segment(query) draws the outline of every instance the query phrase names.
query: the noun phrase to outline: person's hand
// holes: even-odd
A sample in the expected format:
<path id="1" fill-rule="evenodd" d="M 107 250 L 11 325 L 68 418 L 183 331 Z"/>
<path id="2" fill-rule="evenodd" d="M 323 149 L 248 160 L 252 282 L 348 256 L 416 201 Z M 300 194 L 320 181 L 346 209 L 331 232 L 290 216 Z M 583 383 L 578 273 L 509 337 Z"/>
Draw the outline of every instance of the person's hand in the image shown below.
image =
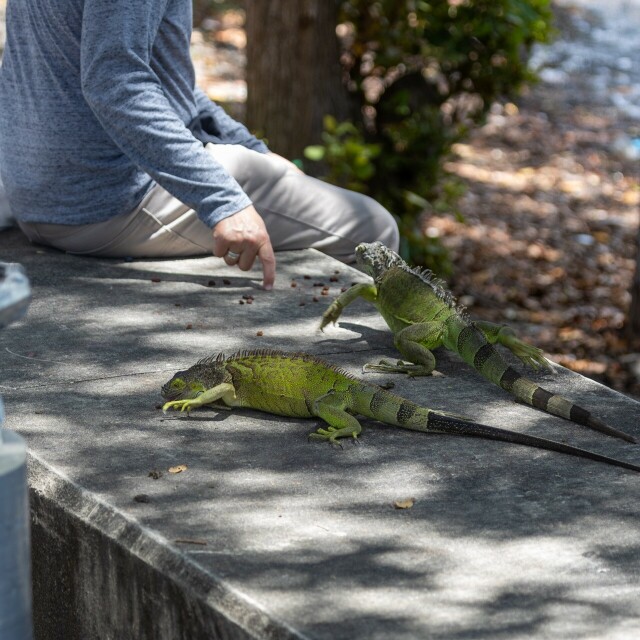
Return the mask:
<path id="1" fill-rule="evenodd" d="M 216 257 L 222 257 L 229 266 L 236 265 L 243 271 L 251 270 L 257 256 L 261 260 L 263 271 L 263 285 L 266 290 L 272 290 L 275 278 L 275 256 L 267 230 L 263 220 L 252 205 L 216 223 L 213 232 L 213 252 Z"/>

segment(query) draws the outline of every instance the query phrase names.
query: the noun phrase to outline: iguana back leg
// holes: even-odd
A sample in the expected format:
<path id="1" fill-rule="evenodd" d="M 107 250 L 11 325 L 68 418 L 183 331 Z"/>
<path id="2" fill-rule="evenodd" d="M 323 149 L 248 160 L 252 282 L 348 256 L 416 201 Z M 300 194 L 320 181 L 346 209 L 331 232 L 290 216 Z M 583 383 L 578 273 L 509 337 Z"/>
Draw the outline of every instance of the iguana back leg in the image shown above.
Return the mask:
<path id="1" fill-rule="evenodd" d="M 411 376 L 425 376 L 433 374 L 436 362 L 431 350 L 441 346 L 446 328 L 443 322 L 432 321 L 410 325 L 399 331 L 394 338 L 394 344 L 403 357 L 407 359 L 409 363 L 399 361 L 395 363 L 384 359 L 377 364 L 365 364 L 365 370 L 370 370 L 389 373 L 405 373 Z"/>
<path id="2" fill-rule="evenodd" d="M 335 445 L 337 438 L 350 437 L 356 438 L 361 432 L 362 428 L 358 420 L 346 410 L 349 405 L 349 399 L 347 395 L 335 392 L 330 392 L 315 400 L 312 404 L 312 413 L 326 422 L 328 426 L 328 429 L 320 428 L 315 432 L 309 435 L 310 439 L 330 441 L 329 442 Z"/>
<path id="3" fill-rule="evenodd" d="M 549 362 L 544 356 L 542 350 L 526 343 L 517 338 L 514 331 L 509 326 L 482 321 L 477 321 L 473 323 L 484 335 L 491 344 L 497 343 L 506 347 L 526 365 L 536 370 L 542 367 L 552 371 L 552 368 Z"/>

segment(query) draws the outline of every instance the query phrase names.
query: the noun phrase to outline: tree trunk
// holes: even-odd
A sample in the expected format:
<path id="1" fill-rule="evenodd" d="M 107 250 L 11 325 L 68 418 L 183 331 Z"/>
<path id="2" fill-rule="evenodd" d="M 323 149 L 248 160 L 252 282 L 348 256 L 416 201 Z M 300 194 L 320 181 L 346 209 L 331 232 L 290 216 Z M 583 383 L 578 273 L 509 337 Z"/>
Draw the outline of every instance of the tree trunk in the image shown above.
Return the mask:
<path id="1" fill-rule="evenodd" d="M 247 102 L 247 124 L 257 135 L 265 137 L 271 150 L 290 159 L 301 158 L 305 146 L 319 142 L 324 114 L 333 114 L 340 120 L 345 116 L 347 99 L 341 80 L 339 44 L 335 33 L 338 3 L 333 0 L 246 0 L 247 72 L 248 97 Z"/>
<path id="2" fill-rule="evenodd" d="M 640 341 L 640 228 L 639 228 L 636 247 L 636 264 L 634 277 L 630 288 L 631 300 L 626 321 L 626 332 L 628 339 L 632 342 Z"/>

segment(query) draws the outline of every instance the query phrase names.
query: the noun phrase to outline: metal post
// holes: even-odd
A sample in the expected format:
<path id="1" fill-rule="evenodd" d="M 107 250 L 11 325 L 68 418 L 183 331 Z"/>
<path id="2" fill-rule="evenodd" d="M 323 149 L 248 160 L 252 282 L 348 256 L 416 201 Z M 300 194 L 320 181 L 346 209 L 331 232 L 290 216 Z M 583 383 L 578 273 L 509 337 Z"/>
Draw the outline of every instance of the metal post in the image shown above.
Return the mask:
<path id="1" fill-rule="evenodd" d="M 1 436 L 0 449 L 0 639 L 5 640 L 32 640 L 31 600 L 31 580 L 29 514 L 26 469 L 26 446 L 24 440 L 14 433 L 0 427 Z"/>
<path id="2" fill-rule="evenodd" d="M 20 436 L 3 428 L 4 420 L 4 406 L 0 397 L 0 640 L 33 640 L 31 606 L 32 600 L 31 579 L 29 512 L 26 466 L 26 444 Z M 0 329 L 22 316 L 26 310 L 30 296 L 28 281 L 21 266 L 0 263 Z"/>

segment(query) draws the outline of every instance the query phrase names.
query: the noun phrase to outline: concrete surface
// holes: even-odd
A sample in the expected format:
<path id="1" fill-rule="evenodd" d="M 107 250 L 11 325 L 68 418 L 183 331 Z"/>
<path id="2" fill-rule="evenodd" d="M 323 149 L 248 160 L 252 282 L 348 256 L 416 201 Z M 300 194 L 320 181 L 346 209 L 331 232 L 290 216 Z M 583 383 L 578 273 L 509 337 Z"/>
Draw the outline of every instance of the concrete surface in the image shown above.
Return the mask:
<path id="1" fill-rule="evenodd" d="M 414 433 L 368 424 L 358 447 L 347 443 L 342 450 L 306 441 L 315 424 L 250 412 L 201 411 L 187 419 L 159 412 L 159 388 L 176 371 L 213 352 L 262 347 L 303 350 L 322 355 L 356 373 L 365 362 L 394 355 L 391 336 L 372 308 L 360 302 L 349 308 L 340 327 L 317 333 L 318 317 L 341 287 L 364 277 L 314 251 L 281 253 L 275 292 L 261 291 L 257 273 L 244 274 L 213 258 L 172 261 L 118 261 L 75 257 L 28 245 L 16 230 L 0 233 L 0 259 L 24 263 L 35 295 L 27 317 L 0 334 L 0 391 L 6 400 L 7 426 L 25 436 L 29 445 L 36 638 L 96 639 L 239 638 L 379 639 L 640 638 L 640 594 L 639 475 L 597 463 L 500 443 Z M 554 438 L 639 463 L 640 449 L 517 404 L 451 356 L 438 354 L 442 378 L 413 380 L 393 376 L 397 392 L 422 403 L 465 414 L 489 424 Z M 543 378 L 546 387 L 572 397 L 614 425 L 640 436 L 640 404 L 561 368 L 556 376 Z M 412 509 L 394 509 L 394 501 L 415 498 Z M 367 374 L 372 381 L 388 381 L 390 376 Z M 178 464 L 188 466 L 181 474 L 167 471 Z M 320 281 L 331 287 L 329 296 L 321 295 Z"/>

